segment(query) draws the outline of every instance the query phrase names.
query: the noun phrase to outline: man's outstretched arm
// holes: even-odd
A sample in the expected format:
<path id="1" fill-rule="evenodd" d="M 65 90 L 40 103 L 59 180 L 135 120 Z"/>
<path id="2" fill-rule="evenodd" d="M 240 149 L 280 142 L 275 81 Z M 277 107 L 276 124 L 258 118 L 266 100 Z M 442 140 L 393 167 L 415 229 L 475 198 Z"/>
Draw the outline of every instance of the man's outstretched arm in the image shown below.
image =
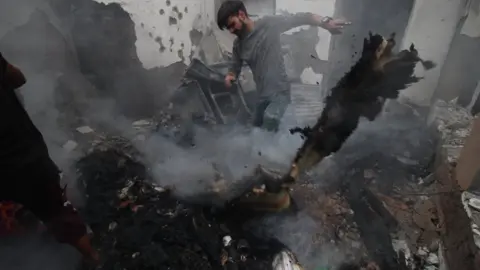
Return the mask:
<path id="1" fill-rule="evenodd" d="M 323 28 L 333 34 L 337 34 L 341 32 L 345 25 L 349 25 L 351 23 L 345 20 L 333 19 L 326 16 L 322 16 L 308 12 L 299 13 L 286 15 L 275 15 L 270 17 L 271 23 L 282 33 L 294 28 L 301 26 L 307 25 L 316 26 Z"/>

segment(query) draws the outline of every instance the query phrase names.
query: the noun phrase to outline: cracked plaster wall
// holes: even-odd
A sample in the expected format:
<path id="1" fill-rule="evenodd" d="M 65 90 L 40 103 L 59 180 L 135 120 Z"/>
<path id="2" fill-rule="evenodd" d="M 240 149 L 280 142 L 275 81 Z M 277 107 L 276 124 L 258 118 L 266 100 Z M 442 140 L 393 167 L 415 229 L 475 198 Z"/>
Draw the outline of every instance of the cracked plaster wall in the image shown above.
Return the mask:
<path id="1" fill-rule="evenodd" d="M 148 69 L 150 68 L 167 66 L 173 63 L 182 61 L 189 65 L 189 57 L 206 27 L 210 15 L 208 11 L 209 7 L 208 0 L 203 1 L 195 0 L 94 0 L 100 3 L 119 3 L 125 11 L 129 13 L 135 25 L 137 54 L 144 67 Z"/>
<path id="2" fill-rule="evenodd" d="M 480 101 L 478 97 L 480 93 L 480 63 L 476 57 L 471 57 L 480 54 L 480 0 L 472 0 L 469 5 L 468 14 L 459 27 L 453 41 L 444 65 L 442 68 L 439 84 L 435 93 L 435 98 L 447 100 L 451 100 L 457 97 L 459 104 L 468 108 L 474 114 L 480 112 Z"/>
<path id="3" fill-rule="evenodd" d="M 136 43 L 138 56 L 145 68 L 149 68 L 166 66 L 179 61 L 189 64 L 191 55 L 203 34 L 210 27 L 216 27 L 215 22 L 216 13 L 215 0 L 206 0 L 202 1 L 194 0 L 94 0 L 103 3 L 118 3 L 129 13 L 135 24 L 137 39 Z M 276 0 L 276 14 L 287 11 L 291 13 L 305 11 L 312 11 L 318 14 L 332 16 L 333 14 L 335 0 L 299 0 L 294 2 L 286 0 Z M 315 50 L 320 60 L 328 60 L 330 37 L 329 33 L 321 29 L 317 30 L 319 42 L 315 45 Z M 314 84 L 322 81 L 322 74 L 317 73 L 310 67 L 306 67 L 301 76 L 302 82 Z M 287 35 L 300 31 L 307 27 L 299 27 L 288 32 Z"/>

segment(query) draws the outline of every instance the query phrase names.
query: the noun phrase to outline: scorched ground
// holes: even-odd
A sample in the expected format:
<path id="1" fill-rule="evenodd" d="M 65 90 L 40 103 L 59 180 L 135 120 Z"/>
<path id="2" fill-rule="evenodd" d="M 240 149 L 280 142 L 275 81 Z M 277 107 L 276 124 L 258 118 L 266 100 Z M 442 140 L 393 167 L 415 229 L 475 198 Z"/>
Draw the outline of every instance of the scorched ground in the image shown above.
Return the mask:
<path id="1" fill-rule="evenodd" d="M 225 208 L 206 204 L 193 204 L 175 197 L 172 192 L 151 184 L 150 179 L 144 166 L 140 162 L 135 160 L 134 154 L 129 154 L 122 151 L 126 147 L 110 146 L 98 146 L 77 163 L 80 174 L 79 180 L 85 188 L 86 202 L 83 214 L 95 234 L 95 245 L 100 250 L 103 259 L 101 269 L 222 269 L 273 269 L 274 256 L 286 248 L 279 242 L 273 239 L 259 238 L 241 228 L 237 214 Z M 85 264 L 84 269 L 93 269 Z"/>

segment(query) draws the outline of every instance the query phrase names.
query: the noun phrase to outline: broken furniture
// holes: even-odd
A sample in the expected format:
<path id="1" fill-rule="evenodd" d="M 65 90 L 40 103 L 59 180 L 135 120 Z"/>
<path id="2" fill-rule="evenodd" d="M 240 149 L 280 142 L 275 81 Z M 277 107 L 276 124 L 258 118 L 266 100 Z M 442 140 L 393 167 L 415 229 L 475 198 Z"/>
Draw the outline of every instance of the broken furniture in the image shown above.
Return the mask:
<path id="1" fill-rule="evenodd" d="M 224 80 L 226 73 L 222 73 L 218 70 L 229 68 L 229 63 L 219 63 L 209 66 L 206 65 L 199 60 L 194 58 L 185 73 L 185 78 L 193 81 L 198 87 L 200 97 L 207 113 L 211 115 L 219 124 L 227 124 L 237 120 L 241 115 L 247 114 L 247 116 L 251 116 L 250 108 L 245 100 L 245 94 L 241 84 L 238 80 L 232 85 L 232 89 L 229 89 L 224 86 Z"/>

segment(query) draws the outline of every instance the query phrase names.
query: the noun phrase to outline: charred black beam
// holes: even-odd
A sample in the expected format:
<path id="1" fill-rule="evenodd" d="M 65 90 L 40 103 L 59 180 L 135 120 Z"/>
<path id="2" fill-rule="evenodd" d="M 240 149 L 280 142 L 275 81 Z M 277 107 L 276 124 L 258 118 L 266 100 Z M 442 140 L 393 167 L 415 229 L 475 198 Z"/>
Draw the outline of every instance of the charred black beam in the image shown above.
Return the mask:
<path id="1" fill-rule="evenodd" d="M 356 130 L 360 117 L 364 117 L 372 121 L 378 116 L 382 109 L 386 99 L 394 99 L 398 97 L 400 91 L 417 82 L 421 79 L 413 74 L 417 63 L 422 63 L 425 69 L 433 68 L 434 64 L 429 61 L 424 61 L 418 56 L 418 52 L 412 44 L 409 50 L 404 50 L 397 54 L 392 51 L 395 45 L 394 34 L 387 40 L 379 35 L 370 35 L 369 39 L 365 39 L 361 58 L 352 68 L 337 84 L 326 99 L 326 106 L 314 127 L 298 128 L 291 130 L 292 133 L 299 132 L 305 137 L 305 142 L 297 152 L 289 172 L 285 177 L 285 182 L 293 182 L 298 178 L 299 174 L 319 163 L 323 158 L 339 150 L 352 133 Z"/>
<path id="2" fill-rule="evenodd" d="M 381 269 L 402 270 L 405 266 L 399 263 L 398 257 L 393 248 L 392 241 L 390 234 L 390 228 L 389 219 L 382 218 L 386 210 L 381 206 L 378 205 L 376 200 L 372 198 L 373 194 L 370 194 L 363 181 L 363 177 L 357 174 L 350 179 L 346 184 L 345 195 L 348 202 L 354 213 L 353 218 L 358 227 L 362 239 L 365 245 L 369 255 Z"/>

